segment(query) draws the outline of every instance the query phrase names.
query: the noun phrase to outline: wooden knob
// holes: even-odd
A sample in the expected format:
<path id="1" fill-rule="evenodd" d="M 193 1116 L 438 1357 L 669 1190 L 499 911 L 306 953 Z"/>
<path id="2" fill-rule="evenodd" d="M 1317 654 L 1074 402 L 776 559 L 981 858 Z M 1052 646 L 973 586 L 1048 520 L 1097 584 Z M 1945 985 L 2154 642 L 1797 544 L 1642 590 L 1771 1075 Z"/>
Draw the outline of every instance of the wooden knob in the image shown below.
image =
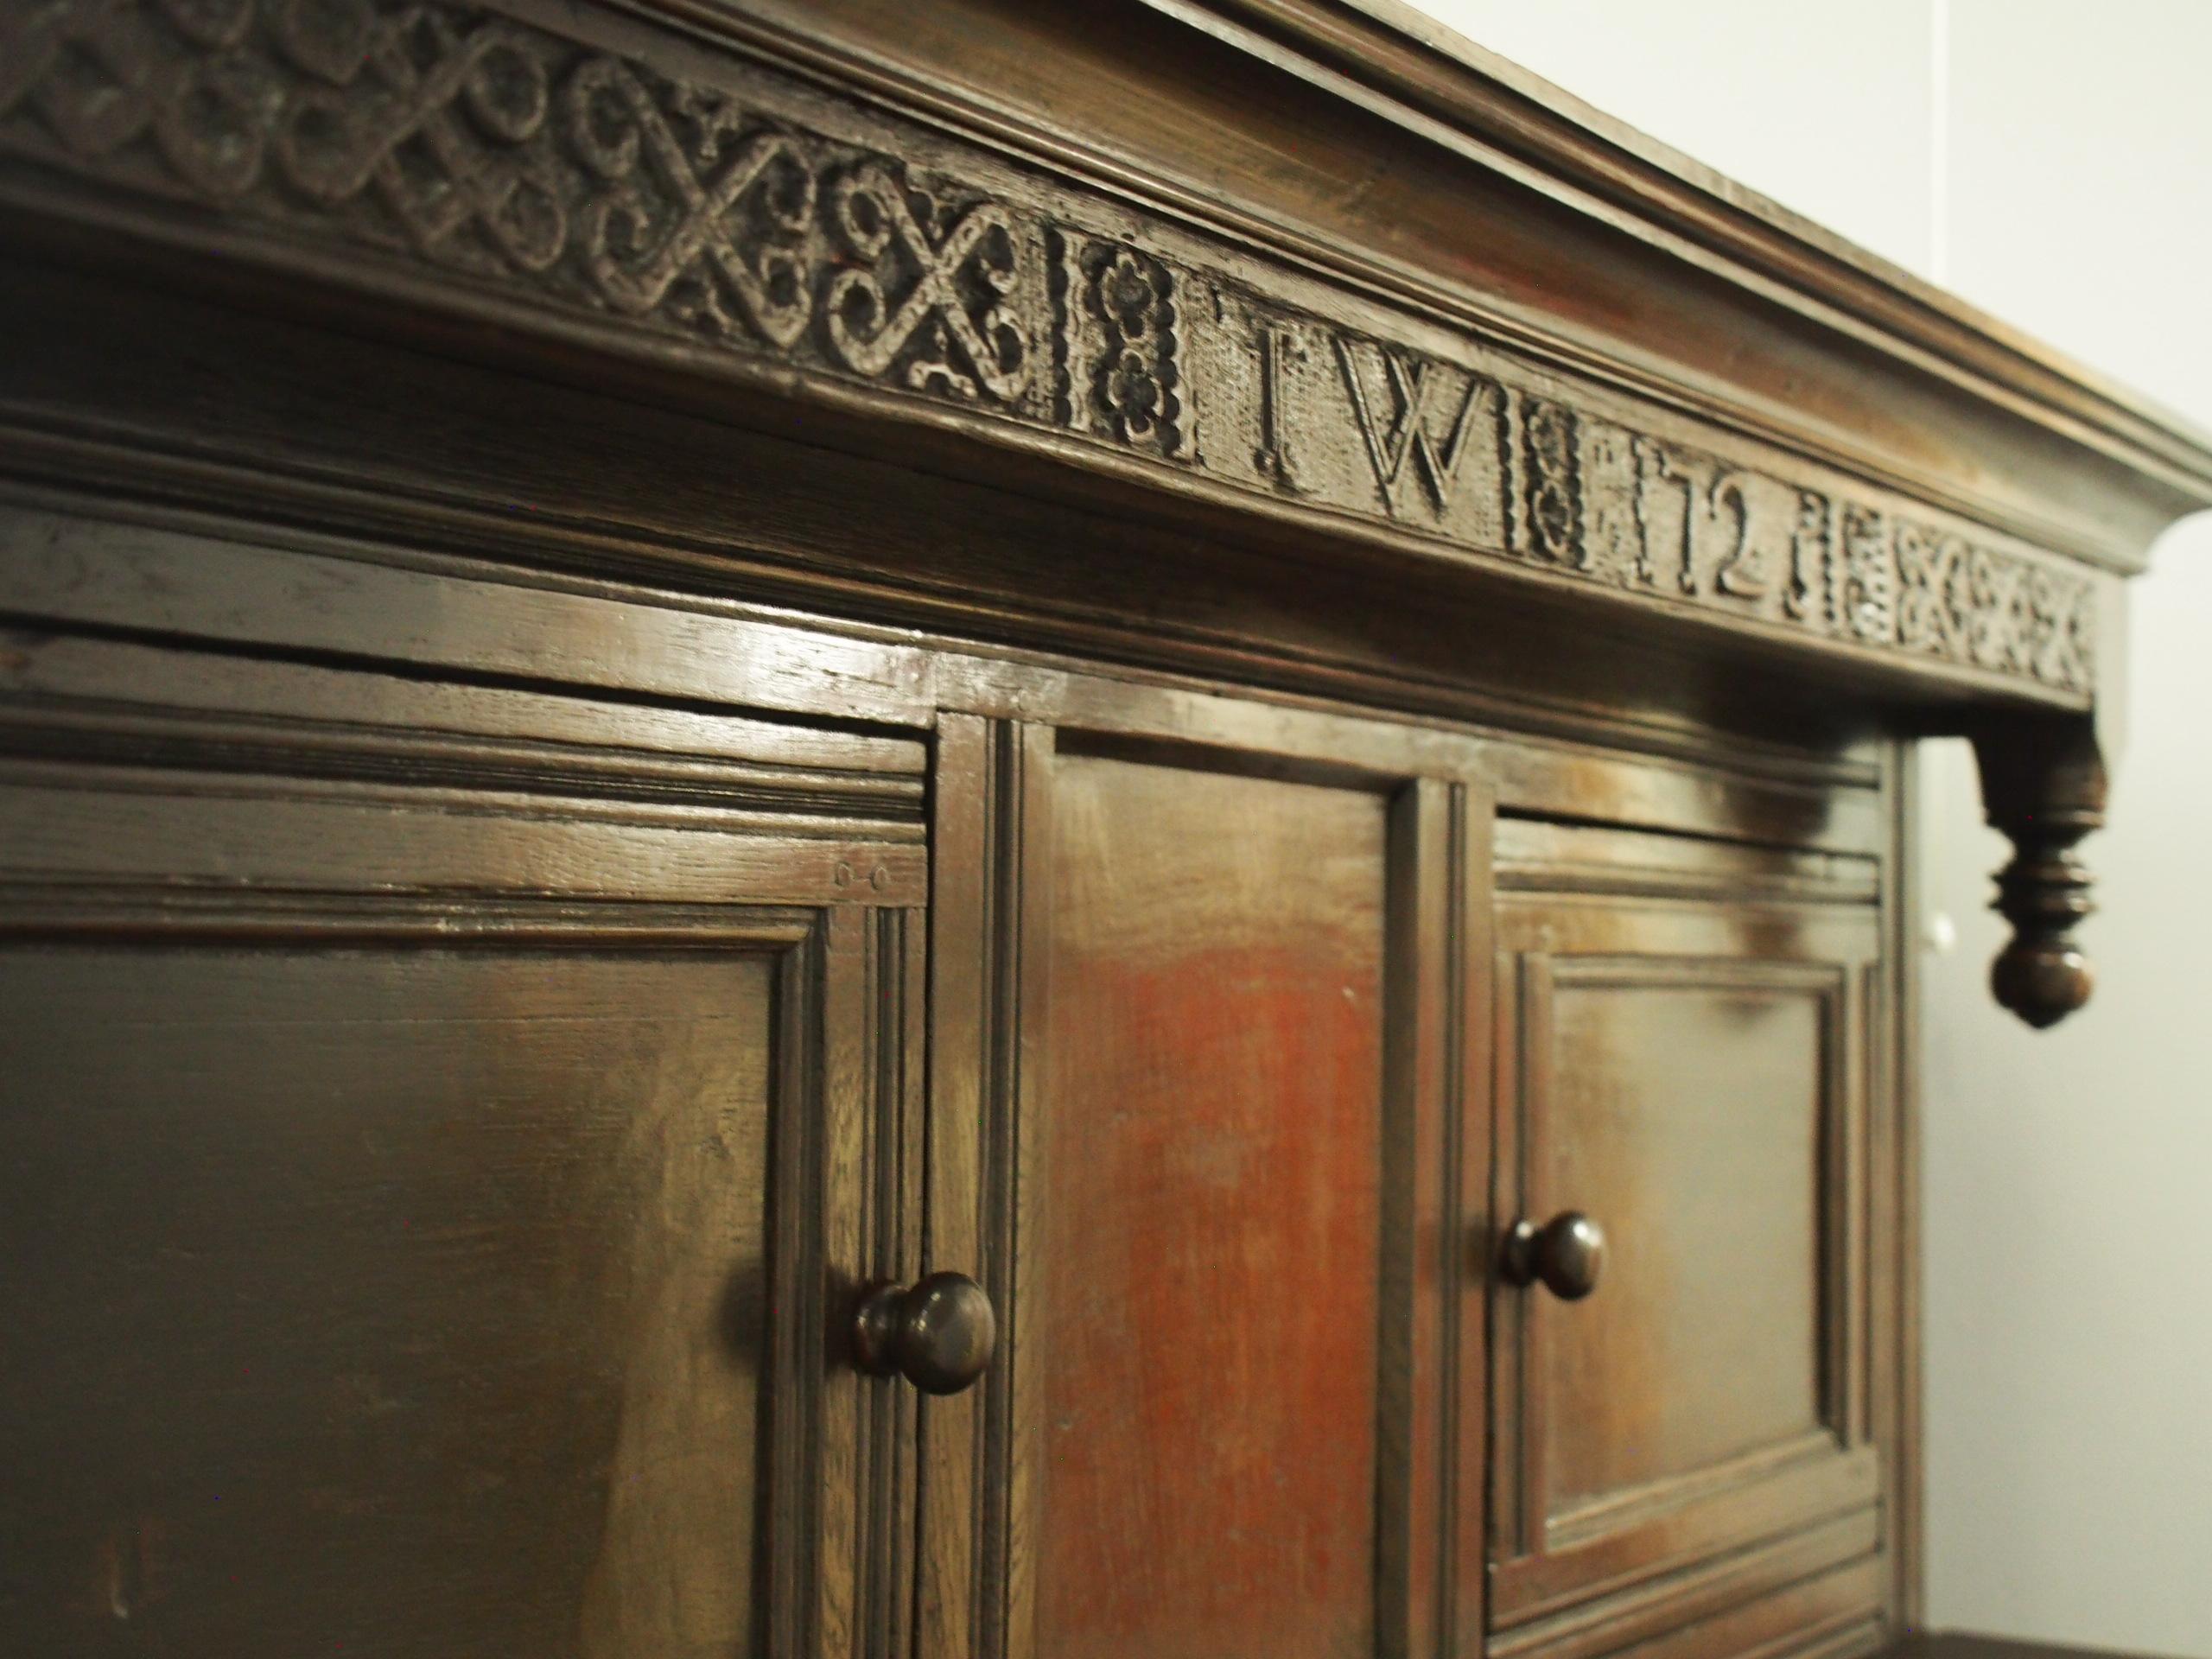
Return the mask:
<path id="1" fill-rule="evenodd" d="M 1596 1223 L 1582 1212 L 1567 1210 L 1541 1226 L 1526 1219 L 1516 1222 L 1506 1235 L 1500 1270 L 1508 1282 L 1522 1287 L 1541 1282 L 1563 1300 L 1580 1300 L 1592 1293 L 1600 1276 L 1605 1250 L 1604 1233 Z"/>
<path id="2" fill-rule="evenodd" d="M 988 1295 L 974 1279 L 956 1271 L 931 1273 L 910 1287 L 887 1282 L 872 1287 L 862 1296 L 854 1319 L 854 1357 L 858 1369 L 872 1376 L 902 1376 L 921 1392 L 939 1395 L 955 1394 L 972 1385 L 988 1368 L 995 1345 L 996 1319 Z"/>

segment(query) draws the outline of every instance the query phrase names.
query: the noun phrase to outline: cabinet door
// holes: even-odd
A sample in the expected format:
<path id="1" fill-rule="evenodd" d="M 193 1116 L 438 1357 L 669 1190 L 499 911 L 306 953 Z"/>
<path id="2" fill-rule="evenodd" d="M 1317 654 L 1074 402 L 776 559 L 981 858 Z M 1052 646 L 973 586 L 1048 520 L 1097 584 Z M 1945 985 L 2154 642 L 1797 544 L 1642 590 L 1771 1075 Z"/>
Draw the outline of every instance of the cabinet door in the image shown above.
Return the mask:
<path id="1" fill-rule="evenodd" d="M 1876 915 L 1871 904 L 1528 893 L 1501 897 L 1498 1141 L 1494 1214 L 1502 1262 L 1494 1301 L 1493 1652 L 1592 1653 L 1665 1630 L 1701 1654 L 1745 1650 L 1779 1637 L 1869 1638 L 1880 1601 L 1878 1454 L 1869 1430 L 1869 1175 Z M 1575 1262 L 1539 1237 L 1524 1266 L 1557 1273 L 1561 1284 L 1513 1284 L 1511 1224 L 1542 1225 L 1569 1211 L 1587 1216 L 1603 1232 L 1596 1287 L 1576 1300 Z M 1663 849 L 1653 837 L 1636 860 L 1701 859 L 1704 886 L 1751 885 L 1758 862 L 1720 849 Z"/>
<path id="2" fill-rule="evenodd" d="M 23 636 L 11 663 L 0 773 L 0 1255 L 10 1265 L 0 1294 L 0 1623 L 22 1650 L 67 1655 L 321 1653 L 633 1658 L 887 1652 L 906 1623 L 912 1456 L 909 1391 L 842 1369 L 826 1337 L 861 1279 L 912 1272 L 920 930 L 922 746 L 720 716 Z"/>
<path id="3" fill-rule="evenodd" d="M 924 1592 L 925 1654 L 1073 1659 L 1327 1659 L 1434 1650 L 1453 1596 L 1456 1492 L 1450 1382 L 1459 1360 L 1452 1215 L 1459 1200 L 1471 982 L 1483 804 L 1459 785 L 1326 764 L 1275 747 L 949 722 L 940 828 L 941 954 L 973 947 L 938 977 L 937 1106 L 950 1133 L 933 1172 L 932 1232 L 941 1240 L 971 1214 L 1007 1311 L 1005 1361 L 976 1404 L 930 1405 L 925 1485 L 936 1484 Z M 972 1119 L 957 1055 L 977 1053 Z"/>

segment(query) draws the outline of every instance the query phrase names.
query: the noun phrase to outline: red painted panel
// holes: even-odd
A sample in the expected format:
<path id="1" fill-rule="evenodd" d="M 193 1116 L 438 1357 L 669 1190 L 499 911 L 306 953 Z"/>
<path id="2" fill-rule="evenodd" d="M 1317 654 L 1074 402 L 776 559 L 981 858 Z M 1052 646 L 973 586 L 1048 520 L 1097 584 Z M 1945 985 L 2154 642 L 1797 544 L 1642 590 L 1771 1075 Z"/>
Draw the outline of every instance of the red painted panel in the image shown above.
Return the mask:
<path id="1" fill-rule="evenodd" d="M 1039 1659 L 1338 1659 L 1373 1651 L 1385 803 L 1350 791 L 1111 760 L 1061 758 L 1055 788 L 1049 1090 L 1041 1098 L 1042 1190 L 1035 1198 L 1041 1334 L 1044 1460 L 1037 1549 Z"/>

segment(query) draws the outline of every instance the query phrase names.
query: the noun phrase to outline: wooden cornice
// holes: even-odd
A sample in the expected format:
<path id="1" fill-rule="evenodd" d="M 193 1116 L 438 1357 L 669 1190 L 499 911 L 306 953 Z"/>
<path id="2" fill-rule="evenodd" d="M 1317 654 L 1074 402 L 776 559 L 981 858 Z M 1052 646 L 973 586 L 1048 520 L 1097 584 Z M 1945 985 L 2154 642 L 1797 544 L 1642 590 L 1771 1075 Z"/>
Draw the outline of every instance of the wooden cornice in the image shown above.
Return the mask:
<path id="1" fill-rule="evenodd" d="M 1399 0 L 1143 0 L 1323 84 L 1360 88 L 1416 137 L 1441 126 L 1472 154 L 1485 149 L 1535 168 L 1555 181 L 1554 194 L 1596 217 L 1641 224 L 1715 259 L 1748 289 L 1815 315 L 1847 320 L 1855 334 L 1909 365 L 1948 375 L 1980 397 L 2018 409 L 2172 490 L 2188 507 L 2212 502 L 2212 432 L 2107 376 L 1478 46 Z"/>
<path id="2" fill-rule="evenodd" d="M 1131 0 L 1112 7 L 1009 0 L 663 0 L 601 8 L 358 0 L 307 9 L 269 0 L 0 0 L 0 210 L 39 245 L 130 264 L 167 249 L 262 303 L 334 305 L 354 330 L 407 334 L 827 443 L 1384 571 L 1402 560 L 1628 623 L 1823 665 L 1894 708 L 2095 706 L 2115 585 L 2164 524 L 2212 498 L 2205 440 L 1504 66 L 1379 11 L 1305 0 Z"/>

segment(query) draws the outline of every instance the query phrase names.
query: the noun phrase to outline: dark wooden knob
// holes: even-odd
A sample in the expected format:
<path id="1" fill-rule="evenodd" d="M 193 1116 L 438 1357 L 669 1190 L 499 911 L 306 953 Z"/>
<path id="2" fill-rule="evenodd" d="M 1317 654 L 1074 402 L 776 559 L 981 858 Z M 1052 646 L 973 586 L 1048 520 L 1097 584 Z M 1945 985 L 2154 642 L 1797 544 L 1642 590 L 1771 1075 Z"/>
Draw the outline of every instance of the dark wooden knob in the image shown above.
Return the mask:
<path id="1" fill-rule="evenodd" d="M 924 1393 L 949 1395 L 970 1387 L 988 1368 L 995 1345 L 996 1319 L 988 1295 L 975 1280 L 957 1271 L 931 1273 L 910 1287 L 887 1282 L 872 1287 L 862 1296 L 854 1320 L 854 1356 L 858 1369 L 873 1376 L 901 1376 Z"/>
<path id="2" fill-rule="evenodd" d="M 1541 1282 L 1563 1300 L 1579 1300 L 1594 1291 L 1601 1271 L 1605 1249 L 1604 1232 L 1593 1220 L 1580 1211 L 1567 1210 L 1541 1226 L 1526 1219 L 1516 1222 L 1506 1236 L 1500 1270 L 1509 1282 L 1521 1287 Z"/>

